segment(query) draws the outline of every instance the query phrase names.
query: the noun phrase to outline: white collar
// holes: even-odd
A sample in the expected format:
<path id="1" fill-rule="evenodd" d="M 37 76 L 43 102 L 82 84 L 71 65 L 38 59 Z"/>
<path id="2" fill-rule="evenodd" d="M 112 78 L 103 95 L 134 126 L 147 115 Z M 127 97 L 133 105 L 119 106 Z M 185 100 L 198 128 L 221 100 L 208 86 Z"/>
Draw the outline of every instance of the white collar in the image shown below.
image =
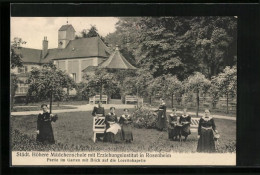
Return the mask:
<path id="1" fill-rule="evenodd" d="M 212 119 L 212 117 L 210 115 L 207 119 L 204 115 L 203 118 L 202 116 L 203 120 L 208 121 Z"/>

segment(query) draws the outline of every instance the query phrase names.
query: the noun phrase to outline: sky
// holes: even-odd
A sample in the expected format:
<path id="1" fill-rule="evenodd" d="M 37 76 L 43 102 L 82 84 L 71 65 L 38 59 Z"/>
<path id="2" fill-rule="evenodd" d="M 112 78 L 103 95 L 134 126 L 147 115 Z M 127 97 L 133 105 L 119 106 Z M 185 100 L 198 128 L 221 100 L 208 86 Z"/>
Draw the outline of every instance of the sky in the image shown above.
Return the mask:
<path id="1" fill-rule="evenodd" d="M 114 17 L 57 17 L 11 17 L 11 32 L 10 36 L 12 41 L 14 37 L 22 38 L 23 41 L 26 41 L 26 44 L 21 47 L 40 49 L 42 49 L 42 41 L 45 35 L 47 36 L 48 44 L 48 48 L 58 48 L 58 31 L 61 26 L 67 24 L 67 18 L 68 20 L 68 24 L 71 24 L 74 28 L 78 36 L 83 29 L 90 29 L 91 25 L 95 25 L 97 29 L 99 34 L 104 37 L 109 33 L 113 33 L 115 30 L 115 24 L 117 23 L 118 19 Z"/>

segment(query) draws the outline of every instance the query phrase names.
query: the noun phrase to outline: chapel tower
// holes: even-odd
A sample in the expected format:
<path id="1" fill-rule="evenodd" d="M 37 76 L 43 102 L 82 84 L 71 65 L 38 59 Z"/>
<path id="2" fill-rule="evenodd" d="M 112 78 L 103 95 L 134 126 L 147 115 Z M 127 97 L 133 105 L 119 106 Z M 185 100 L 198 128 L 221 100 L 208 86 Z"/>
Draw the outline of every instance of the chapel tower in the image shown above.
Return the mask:
<path id="1" fill-rule="evenodd" d="M 64 47 L 65 49 L 70 40 L 74 40 L 75 38 L 75 30 L 73 26 L 69 24 L 65 25 L 61 26 L 61 27 L 58 32 L 58 48 L 64 49 Z"/>

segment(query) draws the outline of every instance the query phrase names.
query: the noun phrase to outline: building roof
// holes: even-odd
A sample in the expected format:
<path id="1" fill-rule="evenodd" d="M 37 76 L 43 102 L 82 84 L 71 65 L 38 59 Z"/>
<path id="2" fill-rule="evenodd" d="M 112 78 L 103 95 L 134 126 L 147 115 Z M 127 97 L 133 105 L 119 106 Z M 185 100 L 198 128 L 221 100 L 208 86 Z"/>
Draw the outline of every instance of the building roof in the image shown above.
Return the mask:
<path id="1" fill-rule="evenodd" d="M 123 56 L 124 55 L 120 55 L 122 54 L 120 53 L 118 48 L 117 47 L 113 54 L 111 54 L 109 58 L 100 65 L 100 68 L 104 68 L 117 69 L 137 69 L 129 63 Z"/>
<path id="2" fill-rule="evenodd" d="M 24 63 L 38 63 L 39 65 L 41 57 L 41 53 L 42 51 L 38 49 L 24 48 L 19 48 L 14 49 L 15 53 L 20 54 L 21 54 L 22 58 L 21 58 Z"/>
<path id="3" fill-rule="evenodd" d="M 38 64 L 43 63 L 47 63 L 55 59 L 83 58 L 92 57 L 102 57 L 106 58 L 109 57 L 109 51 L 107 47 L 99 37 L 93 37 L 91 38 L 83 38 L 75 40 L 70 41 L 66 48 L 62 49 L 58 48 L 50 49 L 49 48 L 46 55 L 43 59 L 41 58 L 42 54 L 42 50 L 38 49 L 24 48 L 19 49 L 15 49 L 15 52 L 22 55 L 22 61 L 25 63 L 36 63 Z"/>
<path id="4" fill-rule="evenodd" d="M 60 29 L 58 30 L 61 31 L 65 31 L 69 29 L 70 28 L 74 29 L 72 30 L 75 31 L 74 27 L 70 24 L 66 24 L 68 25 L 62 25 Z"/>
<path id="5" fill-rule="evenodd" d="M 50 55 L 49 53 L 49 57 L 52 57 L 52 59 L 59 59 L 74 58 L 93 57 L 109 57 L 109 51 L 107 47 L 99 37 L 93 37 L 89 38 L 82 38 L 74 40 L 71 40 L 66 47 L 66 48 L 58 50 L 60 51 L 55 51 L 54 55 Z"/>

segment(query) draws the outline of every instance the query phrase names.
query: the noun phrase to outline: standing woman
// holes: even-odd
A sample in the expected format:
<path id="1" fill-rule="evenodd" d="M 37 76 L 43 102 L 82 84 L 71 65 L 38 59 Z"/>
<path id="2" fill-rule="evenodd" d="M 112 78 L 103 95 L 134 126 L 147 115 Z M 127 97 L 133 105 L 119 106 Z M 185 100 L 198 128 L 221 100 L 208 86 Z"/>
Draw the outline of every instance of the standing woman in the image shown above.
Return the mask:
<path id="1" fill-rule="evenodd" d="M 155 111 L 158 112 L 157 128 L 158 130 L 162 131 L 167 128 L 167 124 L 166 111 L 166 105 L 163 98 L 161 98 L 161 100 L 160 105 L 158 110 Z"/>
<path id="2" fill-rule="evenodd" d="M 184 141 L 186 141 L 186 140 L 189 134 L 190 136 L 191 132 L 190 129 L 191 117 L 187 114 L 187 110 L 185 107 L 183 110 L 183 114 L 184 115 L 180 116 L 179 123 L 182 125 L 181 130 L 181 136 L 184 136 L 185 137 Z"/>
<path id="3" fill-rule="evenodd" d="M 54 144 L 55 142 L 51 122 L 55 122 L 57 119 L 57 115 L 50 114 L 48 111 L 48 108 L 46 104 L 42 104 L 41 107 L 43 111 L 43 113 L 38 115 L 37 126 L 37 134 L 36 141 L 38 141 L 45 144 Z"/>
<path id="4" fill-rule="evenodd" d="M 178 109 L 174 108 L 173 107 L 172 112 L 169 116 L 168 134 L 168 138 L 172 140 L 176 140 L 178 135 L 179 135 L 180 131 L 178 126 L 177 128 L 177 122 L 178 118 L 177 114 L 177 110 Z"/>
<path id="5" fill-rule="evenodd" d="M 110 113 L 107 113 L 109 114 L 105 116 L 105 120 L 106 128 L 104 135 L 104 142 L 113 142 L 111 143 L 120 142 L 122 139 L 122 133 L 120 125 L 118 123 L 117 115 L 115 113 L 115 107 L 111 107 L 110 109 Z"/>
<path id="6" fill-rule="evenodd" d="M 205 115 L 199 120 L 198 135 L 199 138 L 197 148 L 197 152 L 214 152 L 216 151 L 215 147 L 214 134 L 213 132 L 215 132 L 217 135 L 218 133 L 217 129 L 216 131 L 216 126 L 214 120 L 210 115 L 210 112 L 207 108 L 205 111 Z"/>
<path id="7" fill-rule="evenodd" d="M 132 119 L 128 112 L 130 111 L 128 109 L 124 109 L 124 113 L 120 118 L 119 123 L 121 124 L 122 128 L 122 132 L 123 140 L 127 141 L 125 142 L 127 143 L 131 143 L 132 140 L 133 142 L 133 137 L 131 125 L 132 121 Z"/>

